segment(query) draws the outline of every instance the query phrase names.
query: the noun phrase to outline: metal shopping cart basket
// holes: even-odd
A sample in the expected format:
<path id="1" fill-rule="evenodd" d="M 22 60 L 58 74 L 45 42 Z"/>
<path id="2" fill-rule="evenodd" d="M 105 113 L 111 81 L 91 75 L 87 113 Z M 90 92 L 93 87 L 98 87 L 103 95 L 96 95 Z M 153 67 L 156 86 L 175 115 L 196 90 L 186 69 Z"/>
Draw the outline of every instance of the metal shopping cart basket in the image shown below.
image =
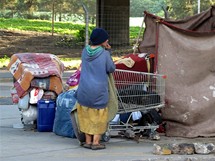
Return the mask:
<path id="1" fill-rule="evenodd" d="M 165 75 L 140 72 L 116 69 L 116 70 L 113 74 L 114 79 L 117 93 L 118 101 L 118 114 L 130 113 L 126 122 L 112 123 L 109 124 L 109 129 L 105 135 L 104 134 L 105 139 L 103 140 L 108 140 L 110 137 L 110 131 L 119 131 L 127 137 L 131 138 L 135 138 L 139 133 L 147 129 L 151 129 L 151 131 L 155 131 L 158 127 L 158 125 L 136 126 L 132 121 L 132 115 L 135 112 L 147 113 L 149 111 L 153 109 L 158 109 L 164 107 L 165 103 L 165 80 L 166 76 Z"/>

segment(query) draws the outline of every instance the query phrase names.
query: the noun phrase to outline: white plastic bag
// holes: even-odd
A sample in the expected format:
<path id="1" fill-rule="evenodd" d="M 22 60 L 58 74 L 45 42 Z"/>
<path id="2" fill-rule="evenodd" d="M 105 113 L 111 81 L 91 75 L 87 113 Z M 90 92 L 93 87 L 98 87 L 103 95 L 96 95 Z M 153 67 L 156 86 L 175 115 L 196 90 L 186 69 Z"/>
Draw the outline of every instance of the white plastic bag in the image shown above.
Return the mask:
<path id="1" fill-rule="evenodd" d="M 30 93 L 30 103 L 33 104 L 37 104 L 37 103 L 42 97 L 44 93 L 44 90 L 39 88 L 33 88 Z"/>
<path id="2" fill-rule="evenodd" d="M 141 117 L 142 119 L 142 115 L 140 111 L 134 111 L 136 112 L 132 112 L 132 120 L 135 121 L 140 119 Z"/>
<path id="3" fill-rule="evenodd" d="M 111 120 L 110 124 L 119 124 L 120 120 L 120 116 L 121 115 L 117 114 L 116 115 L 112 121 Z"/>
<path id="4" fill-rule="evenodd" d="M 21 114 L 22 116 L 22 122 L 25 124 L 31 123 L 31 122 L 36 120 L 37 118 L 37 106 L 31 105 L 30 104 L 29 109 L 25 110 L 23 110 Z"/>
<path id="5" fill-rule="evenodd" d="M 19 98 L 18 107 L 19 109 L 26 110 L 29 108 L 29 94 L 26 94 L 23 98 Z"/>

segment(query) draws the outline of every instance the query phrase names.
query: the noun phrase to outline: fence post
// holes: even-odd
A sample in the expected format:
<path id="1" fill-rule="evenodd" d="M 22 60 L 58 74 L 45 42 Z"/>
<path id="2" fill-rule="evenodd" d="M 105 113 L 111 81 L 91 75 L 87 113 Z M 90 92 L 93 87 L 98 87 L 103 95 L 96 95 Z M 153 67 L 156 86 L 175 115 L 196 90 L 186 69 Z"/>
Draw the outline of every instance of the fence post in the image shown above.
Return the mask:
<path id="1" fill-rule="evenodd" d="M 89 23 L 89 15 L 86 5 L 85 6 L 83 2 L 81 2 L 82 4 L 83 10 L 84 8 L 85 16 L 85 46 L 89 44 L 89 27 L 88 29 Z"/>

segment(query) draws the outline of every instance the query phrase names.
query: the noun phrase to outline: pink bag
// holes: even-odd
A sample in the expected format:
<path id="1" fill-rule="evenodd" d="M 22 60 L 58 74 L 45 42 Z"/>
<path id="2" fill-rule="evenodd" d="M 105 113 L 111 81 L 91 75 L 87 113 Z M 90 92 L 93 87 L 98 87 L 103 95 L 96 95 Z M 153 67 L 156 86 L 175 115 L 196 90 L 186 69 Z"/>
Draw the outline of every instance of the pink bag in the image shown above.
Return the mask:
<path id="1" fill-rule="evenodd" d="M 74 86 L 78 85 L 80 78 L 81 71 L 80 70 L 80 66 L 79 69 L 76 70 L 68 79 L 66 83 L 67 84 L 70 86 Z"/>

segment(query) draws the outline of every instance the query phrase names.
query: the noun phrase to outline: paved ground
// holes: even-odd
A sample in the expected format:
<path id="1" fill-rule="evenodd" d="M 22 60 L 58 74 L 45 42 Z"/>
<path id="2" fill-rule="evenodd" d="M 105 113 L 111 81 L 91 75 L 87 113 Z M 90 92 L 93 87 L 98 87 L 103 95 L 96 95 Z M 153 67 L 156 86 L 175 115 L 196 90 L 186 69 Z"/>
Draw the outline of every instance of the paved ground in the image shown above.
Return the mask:
<path id="1" fill-rule="evenodd" d="M 0 71 L 0 103 L 1 101 L 0 110 L 0 160 L 3 161 L 72 161 L 120 161 L 215 161 L 215 154 L 205 155 L 167 155 L 169 156 L 161 155 L 155 155 L 152 153 L 154 144 L 181 143 L 190 143 L 197 142 L 210 143 L 215 143 L 215 138 L 202 138 L 190 139 L 173 137 L 169 137 L 161 136 L 161 140 L 157 141 L 150 140 L 146 138 L 140 140 L 139 144 L 133 140 L 129 140 L 122 138 L 111 138 L 109 142 L 106 143 L 107 149 L 99 151 L 94 151 L 80 147 L 78 141 L 75 139 L 59 136 L 51 132 L 38 132 L 29 128 L 14 128 L 15 126 L 20 125 L 20 112 L 17 107 L 17 105 L 12 105 L 7 101 L 11 101 L 10 94 L 9 90 L 13 84 L 10 74 L 6 74 L 2 71 Z M 3 98 L 5 99 L 6 103 L 2 102 Z M 10 76 L 7 78 L 6 76 Z"/>

